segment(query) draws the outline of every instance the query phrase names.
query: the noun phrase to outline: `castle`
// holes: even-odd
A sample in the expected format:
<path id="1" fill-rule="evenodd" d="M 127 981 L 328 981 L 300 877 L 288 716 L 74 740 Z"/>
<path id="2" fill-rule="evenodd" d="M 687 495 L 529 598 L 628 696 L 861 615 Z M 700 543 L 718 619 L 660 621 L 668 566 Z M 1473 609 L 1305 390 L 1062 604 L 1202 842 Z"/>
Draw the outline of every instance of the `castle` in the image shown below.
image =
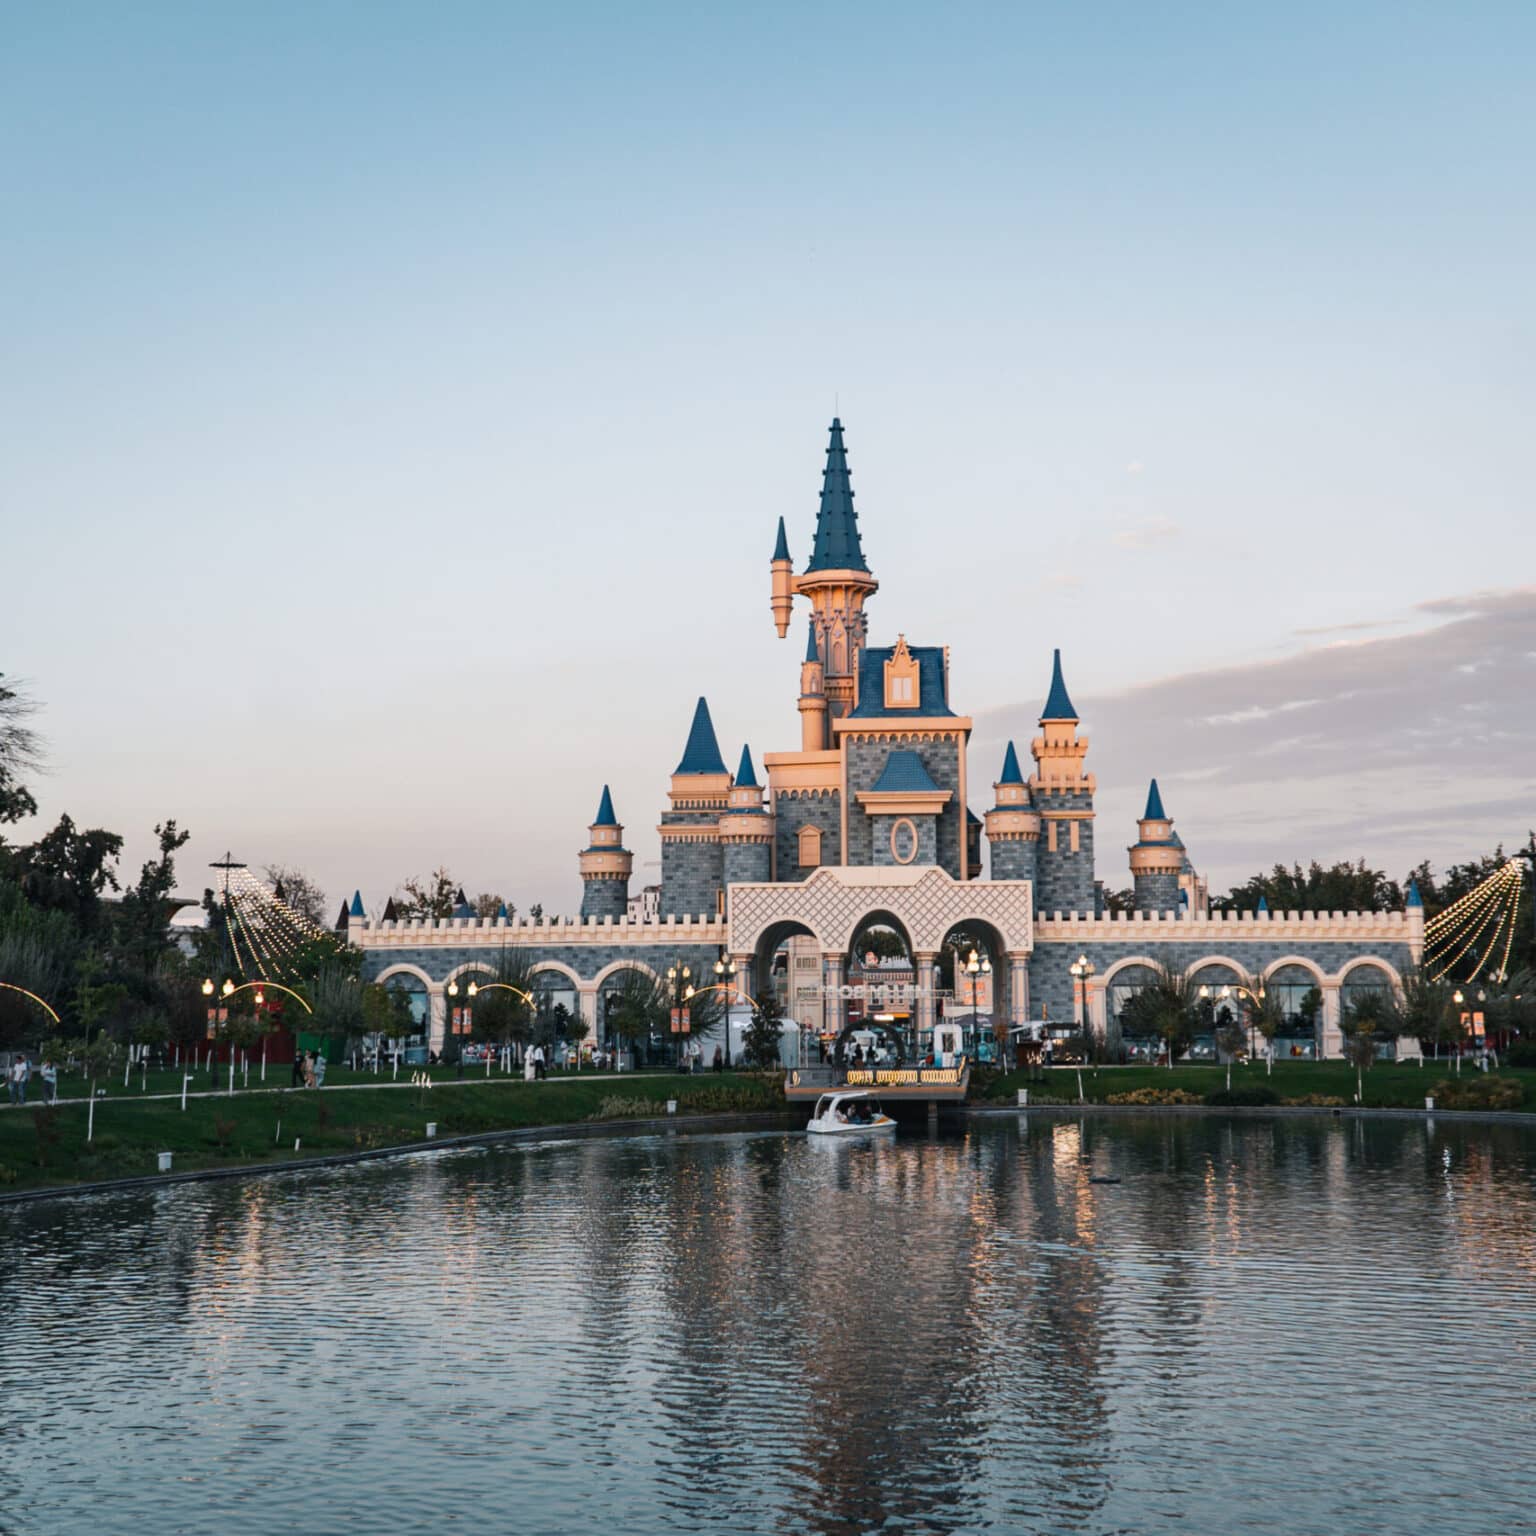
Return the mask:
<path id="1" fill-rule="evenodd" d="M 629 915 L 633 857 L 606 786 L 578 861 L 583 894 L 579 918 L 532 921 L 476 917 L 467 907 L 440 921 L 370 920 L 358 894 L 349 908 L 346 937 L 365 952 L 365 976 L 414 992 L 434 1046 L 441 1044 L 459 982 L 494 970 L 497 950 L 517 945 L 543 986 L 566 996 L 602 1044 L 605 997 L 634 969 L 658 979 L 671 970 L 755 999 L 792 969 L 787 998 L 799 1023 L 835 1036 L 850 1019 L 849 964 L 870 927 L 893 930 L 906 946 L 915 980 L 902 999 L 920 1040 L 946 1006 L 939 974 L 956 939 L 985 952 L 991 1017 L 1021 1028 L 1042 1020 L 1085 1025 L 1103 1038 L 1115 1037 L 1120 1007 L 1160 967 L 1185 972 L 1212 996 L 1234 999 L 1266 987 L 1282 1001 L 1292 1054 L 1339 1054 L 1341 1006 L 1354 989 L 1395 987 L 1423 948 L 1423 914 L 1414 897 L 1404 913 L 1214 913 L 1153 779 L 1129 854 L 1135 910 L 1109 913 L 1095 869 L 1095 780 L 1057 650 L 1025 773 L 1010 741 L 983 814 L 975 812 L 967 755 L 973 720 L 953 709 L 949 647 L 909 643 L 869 644 L 867 604 L 879 589 L 863 551 L 841 421 L 833 420 L 810 556 L 797 574 L 783 517 L 770 561 L 772 618 L 781 640 L 795 627 L 797 599 L 808 609 L 797 702 L 802 737 L 797 750 L 763 752 L 761 778 L 748 745 L 729 771 L 705 700 L 699 698 L 660 818 L 661 878 L 658 915 L 639 921 Z"/>

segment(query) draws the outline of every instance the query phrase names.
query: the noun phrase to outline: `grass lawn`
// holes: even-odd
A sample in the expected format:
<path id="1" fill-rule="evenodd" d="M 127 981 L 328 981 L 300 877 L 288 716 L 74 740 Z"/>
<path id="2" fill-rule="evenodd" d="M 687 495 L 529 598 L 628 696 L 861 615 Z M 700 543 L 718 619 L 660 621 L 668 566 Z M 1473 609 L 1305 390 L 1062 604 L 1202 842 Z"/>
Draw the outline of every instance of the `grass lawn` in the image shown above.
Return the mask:
<path id="1" fill-rule="evenodd" d="M 370 1087 L 334 1093 L 329 1072 L 325 1090 L 258 1093 L 253 1073 L 252 1091 L 190 1099 L 184 1113 L 177 1099 L 149 1099 L 120 1091 L 97 1102 L 92 1143 L 86 1143 L 87 1105 L 64 1103 L 55 1108 L 0 1109 L 0 1192 L 154 1174 L 159 1151 L 172 1151 L 177 1172 L 382 1148 L 422 1140 L 428 1120 L 437 1122 L 439 1137 L 590 1120 L 663 1113 L 666 1099 L 678 1099 L 680 1114 L 783 1109 L 782 1079 L 740 1074 L 671 1075 L 589 1073 L 532 1084 L 497 1074 L 488 1082 L 469 1072 L 461 1085 L 451 1067 L 439 1074 L 448 1081 L 437 1089 Z M 80 1088 L 60 1081 L 61 1098 Z M 163 1091 L 179 1091 L 179 1077 Z"/>
<path id="2" fill-rule="evenodd" d="M 983 1091 L 987 1100 L 1015 1104 L 1017 1089 L 1029 1087 L 1031 1099 L 1040 1102 L 1077 1102 L 1079 1069 L 1084 1099 L 1098 1103 L 1140 1090 L 1158 1092 L 1174 1090 L 1201 1100 L 1226 1088 L 1227 1070 L 1224 1066 L 1184 1065 L 1172 1069 L 1138 1065 L 1094 1068 L 1054 1067 L 1035 1074 L 1012 1073 L 991 1080 Z M 1480 1107 L 1455 1101 L 1486 1093 L 1509 1100 L 1518 1089 L 1520 1099 L 1487 1107 L 1536 1110 L 1536 1069 L 1509 1069 L 1485 1074 L 1465 1063 L 1458 1078 L 1452 1063 L 1427 1060 L 1423 1066 L 1382 1063 L 1364 1071 L 1364 1107 L 1423 1108 L 1426 1095 L 1436 1094 L 1438 1107 Z M 1262 1064 L 1232 1066 L 1231 1081 L 1234 1094 L 1255 1089 L 1271 1088 L 1281 1101 L 1304 1101 L 1313 1096 L 1353 1106 L 1356 1089 L 1356 1069 L 1345 1061 L 1279 1062 L 1268 1076 Z"/>

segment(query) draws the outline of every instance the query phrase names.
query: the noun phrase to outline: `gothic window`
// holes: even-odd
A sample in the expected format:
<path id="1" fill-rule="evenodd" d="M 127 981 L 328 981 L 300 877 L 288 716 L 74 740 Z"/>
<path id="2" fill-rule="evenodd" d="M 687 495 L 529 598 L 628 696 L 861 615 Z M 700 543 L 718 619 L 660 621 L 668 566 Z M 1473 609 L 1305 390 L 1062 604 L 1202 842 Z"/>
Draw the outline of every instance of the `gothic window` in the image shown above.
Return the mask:
<path id="1" fill-rule="evenodd" d="M 919 701 L 919 664 L 911 654 L 903 636 L 898 636 L 898 642 L 884 666 L 885 708 L 916 708 Z"/>
<path id="2" fill-rule="evenodd" d="M 814 826 L 807 825 L 800 829 L 798 835 L 798 862 L 801 868 L 819 866 L 822 861 L 821 850 L 822 830 Z"/>

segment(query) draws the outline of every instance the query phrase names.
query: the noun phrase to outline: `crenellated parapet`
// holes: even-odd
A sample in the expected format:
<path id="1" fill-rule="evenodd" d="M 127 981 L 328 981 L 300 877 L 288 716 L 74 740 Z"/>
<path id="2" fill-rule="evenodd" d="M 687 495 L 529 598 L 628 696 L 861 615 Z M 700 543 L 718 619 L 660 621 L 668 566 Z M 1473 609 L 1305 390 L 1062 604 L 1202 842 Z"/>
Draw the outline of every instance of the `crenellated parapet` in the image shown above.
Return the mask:
<path id="1" fill-rule="evenodd" d="M 490 918 L 415 919 L 391 922 L 355 918 L 348 922 L 348 943 L 366 952 L 436 946 L 447 949 L 462 946 L 491 950 L 514 946 L 531 948 L 613 944 L 635 946 L 680 944 L 721 946 L 726 939 L 725 921 L 712 914 L 679 917 L 667 916 L 652 923 L 620 917 L 530 919 Z"/>
<path id="2" fill-rule="evenodd" d="M 1162 936 L 1171 942 L 1197 941 L 1217 937 L 1238 941 L 1268 942 L 1288 938 L 1319 941 L 1401 942 L 1421 947 L 1423 935 L 1423 908 L 1410 908 L 1402 912 L 1336 912 L 1292 911 L 1234 912 L 1219 910 L 1189 917 L 1173 911 L 1117 913 L 1094 916 L 1075 912 L 1043 911 L 1036 914 L 1037 943 L 1121 942 L 1129 935 Z"/>

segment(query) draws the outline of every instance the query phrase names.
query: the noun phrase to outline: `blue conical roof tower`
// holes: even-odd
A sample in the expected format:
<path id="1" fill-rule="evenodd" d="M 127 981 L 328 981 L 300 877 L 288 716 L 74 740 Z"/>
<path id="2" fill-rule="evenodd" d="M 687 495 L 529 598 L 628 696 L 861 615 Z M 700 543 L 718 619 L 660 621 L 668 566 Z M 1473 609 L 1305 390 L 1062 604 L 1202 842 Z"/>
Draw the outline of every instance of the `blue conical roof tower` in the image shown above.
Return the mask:
<path id="1" fill-rule="evenodd" d="M 808 642 L 804 661 L 808 663 L 818 663 L 820 659 L 814 622 L 808 625 Z"/>
<path id="2" fill-rule="evenodd" d="M 1408 886 L 1406 897 L 1406 908 L 1423 908 L 1423 900 L 1416 879 L 1411 877 Z"/>
<path id="3" fill-rule="evenodd" d="M 777 527 L 777 538 L 771 561 L 791 560 L 788 544 L 784 518 L 780 516 Z"/>
<path id="4" fill-rule="evenodd" d="M 706 699 L 701 696 L 698 701 L 683 756 L 674 772 L 680 775 L 723 775 L 727 773 L 719 748 Z"/>
<path id="5" fill-rule="evenodd" d="M 1021 785 L 1026 782 L 1022 774 L 1014 743 L 1011 739 L 1007 745 L 1001 778 L 998 782 L 999 785 Z"/>
<path id="6" fill-rule="evenodd" d="M 737 772 L 735 778 L 735 784 L 739 787 L 748 787 L 755 788 L 759 787 L 750 754 L 750 746 L 744 744 Z"/>
<path id="7" fill-rule="evenodd" d="M 834 418 L 831 428 L 824 479 L 812 553 L 805 573 L 830 570 L 869 571 L 861 546 L 840 419 Z"/>
<path id="8" fill-rule="evenodd" d="M 1154 777 L 1151 781 L 1145 810 L 1142 819 L 1162 821 L 1170 819 L 1166 816 L 1157 781 Z"/>
<path id="9" fill-rule="evenodd" d="M 617 824 L 612 802 L 609 786 L 605 784 L 603 788 L 597 815 L 592 826 L 613 826 Z"/>
<path id="10" fill-rule="evenodd" d="M 1075 721 L 1079 718 L 1073 706 L 1065 686 L 1061 663 L 1061 652 L 1058 647 L 1053 654 L 1053 671 L 1049 694 L 1040 718 L 1042 722 L 1049 720 L 1070 720 Z"/>

